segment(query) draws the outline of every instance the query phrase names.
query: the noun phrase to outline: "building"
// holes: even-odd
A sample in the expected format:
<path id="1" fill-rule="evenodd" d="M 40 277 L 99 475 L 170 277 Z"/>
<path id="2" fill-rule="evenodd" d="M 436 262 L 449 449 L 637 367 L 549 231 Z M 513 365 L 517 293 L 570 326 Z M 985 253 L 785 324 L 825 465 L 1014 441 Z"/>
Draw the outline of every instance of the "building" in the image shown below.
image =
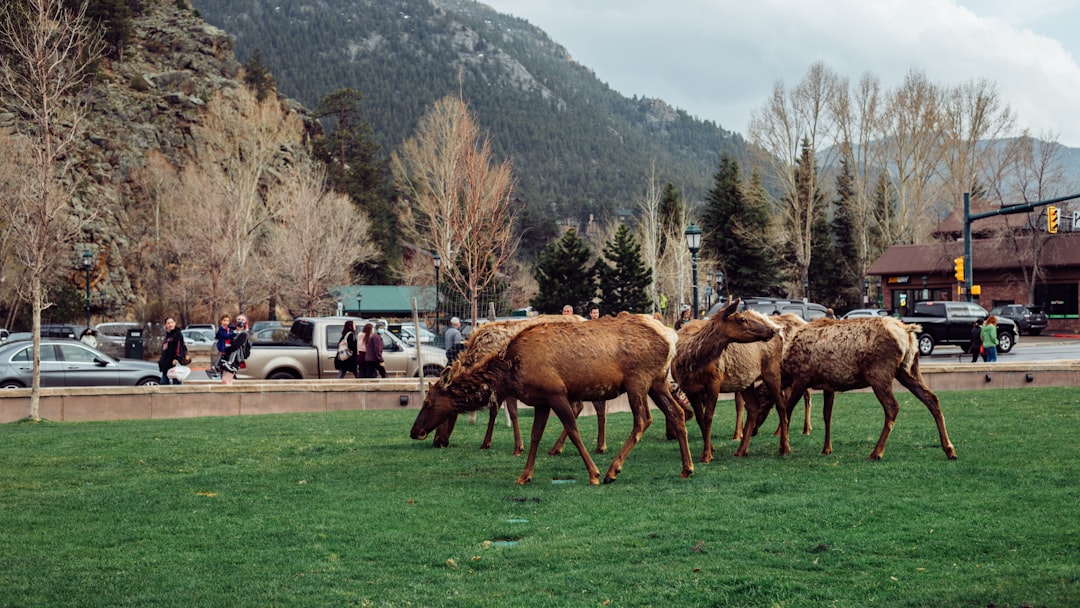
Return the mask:
<path id="1" fill-rule="evenodd" d="M 1031 215 L 996 216 L 972 223 L 972 255 L 971 259 L 972 299 L 987 309 L 997 305 L 1018 303 L 1042 305 L 1049 318 L 1047 333 L 1080 333 L 1080 202 L 1074 201 L 1062 208 L 1058 234 L 1046 234 L 1039 226 L 1045 227 L 1045 209 L 1039 209 Z M 936 242 L 922 245 L 900 245 L 891 247 L 871 267 L 867 273 L 880 279 L 882 306 L 904 314 L 911 310 L 915 302 L 925 300 L 963 300 L 962 284 L 955 276 L 954 259 L 963 256 L 963 215 L 955 212 L 944 220 L 935 232 Z M 1043 275 L 1033 281 L 1031 276 L 1036 259 Z"/>

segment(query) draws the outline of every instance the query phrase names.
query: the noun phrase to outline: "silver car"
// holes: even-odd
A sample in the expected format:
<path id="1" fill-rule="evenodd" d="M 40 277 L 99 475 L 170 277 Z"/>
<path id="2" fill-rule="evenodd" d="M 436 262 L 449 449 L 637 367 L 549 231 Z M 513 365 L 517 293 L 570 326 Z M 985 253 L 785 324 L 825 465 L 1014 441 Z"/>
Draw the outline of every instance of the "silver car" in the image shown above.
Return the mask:
<path id="1" fill-rule="evenodd" d="M 75 340 L 48 338 L 42 338 L 41 343 L 41 387 L 101 386 L 142 386 L 159 384 L 161 375 L 156 363 L 138 360 L 117 359 Z M 32 385 L 33 345 L 31 341 L 10 341 L 0 346 L 0 388 L 24 388 Z"/>

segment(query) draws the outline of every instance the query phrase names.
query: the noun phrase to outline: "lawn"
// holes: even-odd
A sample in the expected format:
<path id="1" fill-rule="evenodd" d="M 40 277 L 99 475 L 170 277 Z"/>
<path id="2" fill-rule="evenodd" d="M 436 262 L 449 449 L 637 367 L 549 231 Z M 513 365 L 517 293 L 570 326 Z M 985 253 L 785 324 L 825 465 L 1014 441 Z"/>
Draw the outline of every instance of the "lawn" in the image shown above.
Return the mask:
<path id="1" fill-rule="evenodd" d="M 447 450 L 407 438 L 416 411 L 366 411 L 171 420 L 0 425 L 0 606 L 597 606 L 1003 606 L 1080 606 L 1080 492 L 1076 433 L 1080 428 L 1080 388 L 941 392 L 944 415 L 959 459 L 945 459 L 932 418 L 910 394 L 899 394 L 902 409 L 882 462 L 867 461 L 882 426 L 882 409 L 869 393 L 839 395 L 835 407 L 832 456 L 819 455 L 824 429 L 816 406 L 812 436 L 792 435 L 792 455 L 778 457 L 774 414 L 744 459 L 732 459 L 733 406 L 721 403 L 714 428 L 718 459 L 681 480 L 677 444 L 665 440 L 663 420 L 656 418 L 614 484 L 590 487 L 576 450 L 538 458 L 534 483 L 516 486 L 525 459 L 512 456 L 510 430 L 500 423 L 492 451 L 478 450 L 484 428 L 460 422 Z M 594 456 L 603 472 L 630 429 L 630 414 L 609 415 L 608 454 Z M 586 446 L 595 440 L 595 418 L 581 419 Z M 695 458 L 701 451 L 700 435 L 692 424 L 690 438 Z M 543 441 L 545 451 L 558 434 L 554 419 Z M 531 426 L 531 408 L 522 408 L 526 434 Z M 802 428 L 800 409 L 792 428 Z"/>

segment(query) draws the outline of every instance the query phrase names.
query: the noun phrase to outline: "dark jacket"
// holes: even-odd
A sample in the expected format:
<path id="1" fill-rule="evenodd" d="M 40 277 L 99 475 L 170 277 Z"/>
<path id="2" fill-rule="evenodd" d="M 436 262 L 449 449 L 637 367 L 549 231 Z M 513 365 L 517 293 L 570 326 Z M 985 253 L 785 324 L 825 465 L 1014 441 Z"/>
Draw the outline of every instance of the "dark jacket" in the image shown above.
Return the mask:
<path id="1" fill-rule="evenodd" d="M 218 353 L 224 353 L 234 337 L 236 336 L 235 331 L 230 328 L 226 329 L 219 325 L 216 332 L 215 337 L 217 341 L 216 346 Z"/>
<path id="2" fill-rule="evenodd" d="M 230 345 L 224 350 L 224 358 L 237 368 L 243 363 L 250 352 L 249 336 L 247 331 L 241 331 L 236 333 L 232 339 Z"/>
<path id="3" fill-rule="evenodd" d="M 163 374 L 173 367 L 173 360 L 179 362 L 183 357 L 186 351 L 186 346 L 184 342 L 183 335 L 179 328 L 174 328 L 165 335 L 162 344 L 162 351 L 158 363 L 159 369 Z"/>
<path id="4" fill-rule="evenodd" d="M 365 361 L 370 362 L 383 362 L 383 341 L 377 330 L 372 332 L 367 341 L 365 356 Z"/>

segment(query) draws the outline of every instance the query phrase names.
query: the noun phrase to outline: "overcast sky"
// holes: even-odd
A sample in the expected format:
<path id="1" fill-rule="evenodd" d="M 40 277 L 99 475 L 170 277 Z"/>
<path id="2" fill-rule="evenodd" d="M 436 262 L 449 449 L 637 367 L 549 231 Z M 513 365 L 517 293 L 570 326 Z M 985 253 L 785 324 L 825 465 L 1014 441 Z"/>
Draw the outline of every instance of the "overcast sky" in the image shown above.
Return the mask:
<path id="1" fill-rule="evenodd" d="M 480 0 L 499 11 L 522 18 L 541 29 L 570 52 L 576 61 L 594 70 L 598 78 L 622 94 L 659 98 L 696 116 L 745 135 L 751 111 L 763 105 L 777 80 L 791 86 L 801 80 L 812 63 L 820 60 L 841 76 L 856 81 L 865 71 L 874 74 L 890 89 L 899 84 L 911 68 L 922 70 L 935 84 L 954 85 L 984 77 L 996 82 L 1002 99 L 1014 109 L 1020 126 L 1030 128 L 1035 136 L 1050 131 L 1065 145 L 1080 148 L 1080 0 Z"/>

